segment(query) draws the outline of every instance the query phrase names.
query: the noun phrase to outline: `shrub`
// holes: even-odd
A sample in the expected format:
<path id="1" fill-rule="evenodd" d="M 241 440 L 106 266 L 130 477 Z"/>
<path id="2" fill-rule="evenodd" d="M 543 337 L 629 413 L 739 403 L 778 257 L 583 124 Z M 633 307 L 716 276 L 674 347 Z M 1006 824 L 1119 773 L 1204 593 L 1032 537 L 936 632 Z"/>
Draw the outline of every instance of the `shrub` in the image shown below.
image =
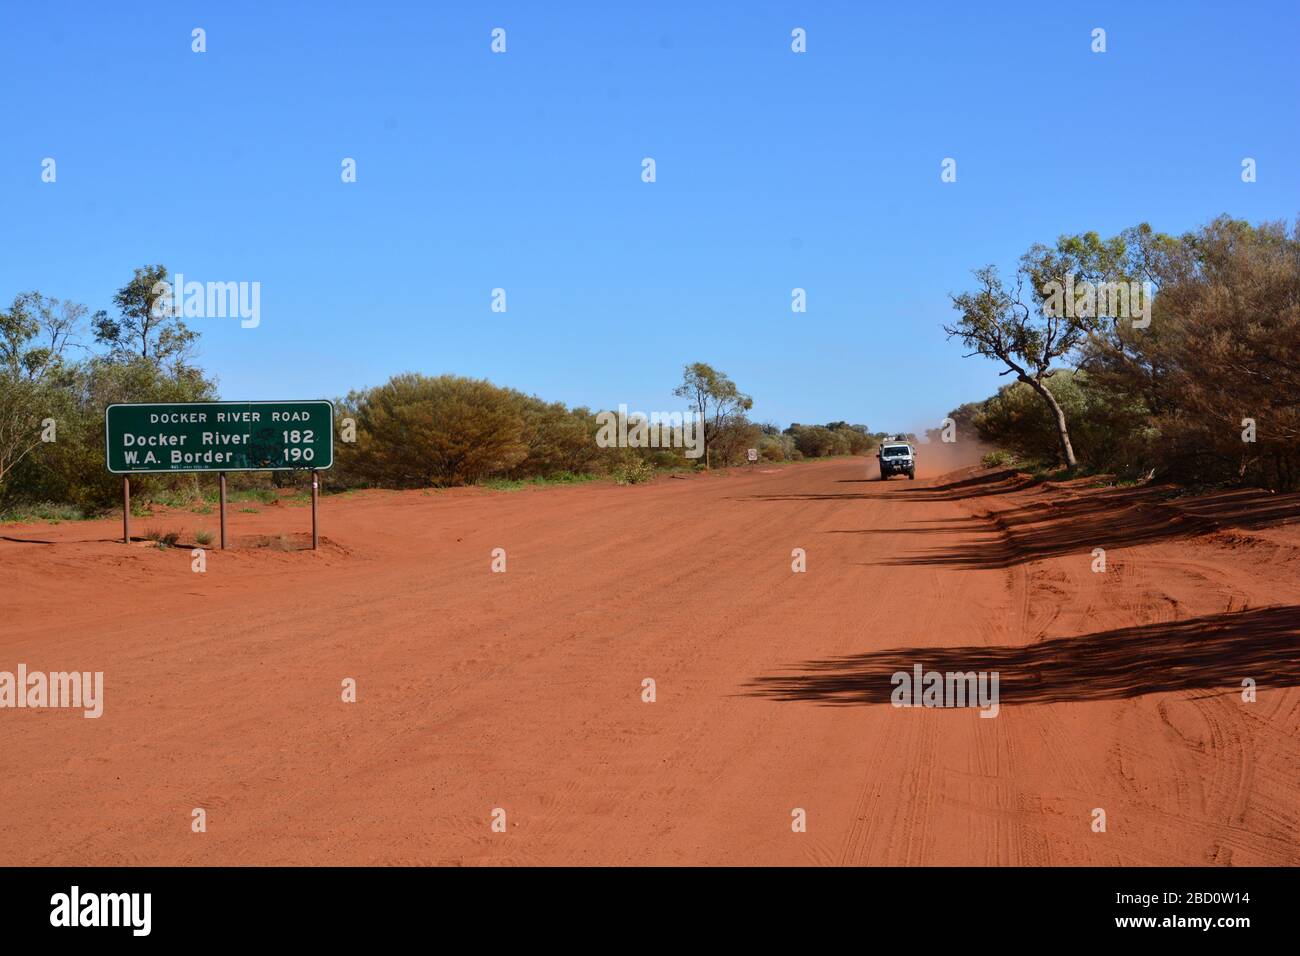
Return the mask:
<path id="1" fill-rule="evenodd" d="M 170 531 L 164 532 L 158 529 L 150 529 L 145 532 L 145 538 L 156 543 L 159 548 L 165 548 L 174 547 L 180 539 L 182 533 L 179 531 Z"/>
<path id="2" fill-rule="evenodd" d="M 1006 467 L 1015 464 L 1016 458 L 1008 452 L 998 449 L 987 453 L 982 456 L 980 461 L 983 467 L 990 468 Z"/>
<path id="3" fill-rule="evenodd" d="M 1111 472 L 1123 480 L 1144 480 L 1154 475 L 1192 485 L 1245 483 L 1286 491 L 1300 486 L 1300 286 L 1300 234 L 1280 223 L 1251 224 L 1222 216 L 1202 228 L 1178 237 L 1156 234 L 1146 224 L 1124 232 L 1117 248 L 1128 248 L 1157 286 L 1148 327 L 1135 329 L 1130 321 L 1111 322 L 1082 346 L 1079 372 L 1058 371 L 1044 382 L 1066 414 L 1076 455 L 1086 470 Z M 1012 453 L 1032 469 L 1056 463 L 1059 454 L 1054 422 L 1046 407 L 1023 383 L 1012 383 L 984 402 L 965 405 L 950 414 L 963 430 L 969 421 L 983 440 Z M 1243 441 L 1244 418 L 1256 421 L 1255 441 Z"/>
<path id="4" fill-rule="evenodd" d="M 832 453 L 835 446 L 835 436 L 831 430 L 823 426 L 804 426 L 795 424 L 788 431 L 793 437 L 796 450 L 804 457 L 823 457 Z"/>
<path id="5" fill-rule="evenodd" d="M 1133 474 L 1153 468 L 1165 476 L 1189 483 L 1247 482 L 1281 490 L 1300 487 L 1300 312 L 1300 234 L 1280 223 L 1250 224 L 1222 216 L 1201 229 L 1178 238 L 1155 235 L 1140 227 L 1133 236 L 1153 249 L 1153 265 L 1159 280 L 1150 327 L 1138 330 L 1122 324 L 1091 344 L 1085 359 L 1099 393 L 1114 406 L 1130 411 L 1131 425 L 1120 447 L 1116 471 Z M 1243 418 L 1256 420 L 1255 442 L 1242 441 Z"/>
<path id="6" fill-rule="evenodd" d="M 794 442 L 790 435 L 773 435 L 765 434 L 760 441 L 758 447 L 760 458 L 765 461 L 778 462 L 789 460 L 794 450 Z"/>
<path id="7" fill-rule="evenodd" d="M 349 404 L 356 408 L 357 440 L 347 452 L 350 470 L 374 483 L 390 487 L 448 486 L 471 483 L 512 469 L 527 457 L 528 447 L 524 439 L 524 423 L 517 397 L 485 381 L 446 375 L 432 378 L 409 372 L 392 378 L 387 384 L 349 397 Z"/>
<path id="8" fill-rule="evenodd" d="M 631 457 L 615 466 L 611 474 L 617 484 L 622 485 L 635 484 L 651 480 L 655 474 L 655 469 L 650 463 L 638 457 Z"/>
<path id="9" fill-rule="evenodd" d="M 783 450 L 784 457 L 795 460 L 795 451 L 799 458 L 813 458 L 837 455 L 863 455 L 871 450 L 876 442 L 865 425 L 851 425 L 843 420 L 825 425 L 804 425 L 795 423 L 785 430 L 784 437 L 789 438 L 792 444 Z"/>

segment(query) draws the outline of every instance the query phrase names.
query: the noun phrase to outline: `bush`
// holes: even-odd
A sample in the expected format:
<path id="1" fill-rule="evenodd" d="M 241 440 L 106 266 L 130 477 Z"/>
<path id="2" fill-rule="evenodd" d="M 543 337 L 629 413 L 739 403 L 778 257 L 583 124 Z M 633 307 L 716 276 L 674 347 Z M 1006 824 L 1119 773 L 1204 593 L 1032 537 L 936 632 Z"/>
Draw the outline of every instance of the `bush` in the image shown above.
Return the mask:
<path id="1" fill-rule="evenodd" d="M 636 484 L 651 480 L 655 475 L 655 469 L 650 463 L 638 457 L 633 457 L 615 466 L 612 472 L 612 476 L 617 484 L 621 485 Z"/>
<path id="2" fill-rule="evenodd" d="M 100 357 L 64 369 L 55 384 L 48 389 L 50 399 L 41 405 L 41 418 L 48 414 L 57 420 L 57 441 L 39 444 L 7 477 L 2 489 L 5 502 L 50 500 L 71 503 L 91 512 L 120 502 L 122 477 L 105 471 L 104 412 L 107 405 L 119 402 L 167 402 L 200 401 L 213 398 L 213 384 L 192 368 L 166 369 L 147 359 L 118 361 Z M 170 489 L 198 487 L 193 474 L 132 475 L 132 496 L 143 501 Z M 0 376 L 0 393 L 9 387 Z"/>
<path id="3" fill-rule="evenodd" d="M 1135 329 L 1129 321 L 1116 321 L 1089 339 L 1081 351 L 1079 372 L 1059 371 L 1044 383 L 1064 409 L 1077 458 L 1090 471 L 1109 471 L 1124 480 L 1141 480 L 1154 475 L 1188 484 L 1245 483 L 1284 491 L 1300 487 L 1300 298 L 1300 234 L 1280 223 L 1250 224 L 1222 216 L 1199 230 L 1177 237 L 1156 234 L 1143 224 L 1121 237 L 1157 284 L 1149 327 Z M 949 414 L 963 427 L 973 426 L 981 439 L 1014 454 L 1032 468 L 1053 465 L 1059 460 L 1054 424 L 1044 403 L 1022 383 L 1013 383 L 981 403 L 967 404 Z M 1255 441 L 1243 441 L 1244 419 L 1255 420 Z"/>
<path id="4" fill-rule="evenodd" d="M 1160 282 L 1148 329 L 1133 329 L 1123 323 L 1091 344 L 1084 359 L 1098 393 L 1108 402 L 1130 413 L 1115 470 L 1130 473 L 1152 470 L 1187 483 L 1245 482 L 1282 490 L 1300 487 L 1300 312 L 1300 235 L 1277 222 L 1257 226 L 1222 216 L 1201 229 L 1176 239 L 1137 229 L 1133 235 L 1156 250 L 1153 259 Z M 1256 420 L 1255 442 L 1242 441 L 1244 418 Z"/>
<path id="5" fill-rule="evenodd" d="M 522 427 L 521 433 L 526 455 L 511 470 L 510 477 L 547 477 L 563 473 L 577 474 L 589 471 L 598 457 L 599 449 L 594 438 L 596 428 L 595 415 L 585 408 L 569 409 L 562 403 L 547 403 L 536 397 L 508 390 L 517 407 Z"/>
<path id="6" fill-rule="evenodd" d="M 1016 461 L 1015 457 L 1008 452 L 999 449 L 984 454 L 981 458 L 981 466 L 988 468 L 994 468 L 1005 467 L 1013 465 Z"/>
<path id="7" fill-rule="evenodd" d="M 758 448 L 761 460 L 775 462 L 782 462 L 790 459 L 795 449 L 793 438 L 788 435 L 772 435 L 764 434 L 759 443 Z"/>
<path id="8" fill-rule="evenodd" d="M 179 541 L 181 537 L 181 531 L 169 531 L 165 532 L 157 529 L 150 529 L 145 532 L 145 538 L 156 543 L 159 548 L 165 548 L 174 547 Z"/>
<path id="9" fill-rule="evenodd" d="M 393 378 L 386 385 L 349 396 L 346 404 L 355 410 L 357 425 L 356 443 L 342 443 L 349 471 L 375 484 L 392 487 L 448 486 L 471 483 L 511 470 L 528 456 L 520 405 L 515 396 L 489 382 L 447 375 L 431 378 L 410 372 Z"/>
<path id="10" fill-rule="evenodd" d="M 747 452 L 749 448 L 758 446 L 764 437 L 761 427 L 748 420 L 743 411 L 724 418 L 716 427 L 710 429 L 709 450 L 710 463 L 714 467 L 723 467 L 740 464 L 747 461 Z"/>
<path id="11" fill-rule="evenodd" d="M 832 453 L 835 446 L 835 435 L 831 430 L 823 426 L 810 426 L 792 425 L 788 431 L 793 437 L 796 450 L 804 457 L 823 457 Z"/>
<path id="12" fill-rule="evenodd" d="M 813 458 L 837 455 L 862 455 L 868 453 L 876 443 L 865 425 L 852 425 L 842 421 L 831 423 L 825 426 L 793 424 L 783 433 L 792 440 L 793 450 L 801 457 Z M 787 457 L 794 459 L 794 455 L 787 453 Z"/>

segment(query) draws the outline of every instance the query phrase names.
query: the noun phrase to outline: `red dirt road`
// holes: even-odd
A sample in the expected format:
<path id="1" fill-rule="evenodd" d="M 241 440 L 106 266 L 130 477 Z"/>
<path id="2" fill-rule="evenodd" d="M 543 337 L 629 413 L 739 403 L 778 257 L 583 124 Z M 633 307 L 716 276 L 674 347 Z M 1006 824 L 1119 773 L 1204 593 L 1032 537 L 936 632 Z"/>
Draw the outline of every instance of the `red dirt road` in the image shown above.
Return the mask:
<path id="1" fill-rule="evenodd" d="M 371 492 L 322 500 L 322 552 L 209 551 L 206 575 L 191 573 L 189 551 L 114 544 L 114 521 L 0 527 L 0 669 L 104 671 L 105 705 L 100 720 L 65 710 L 0 709 L 0 864 L 1300 864 L 1300 498 L 1243 493 L 1164 503 L 1155 489 L 1022 488 L 1014 477 L 970 470 L 924 480 L 873 482 L 859 458 L 620 487 L 600 485 L 503 493 Z M 917 665 L 940 670 L 998 670 L 1001 711 L 890 707 L 890 673 Z M 230 515 L 237 536 L 305 531 L 308 511 L 291 505 Z M 215 517 L 179 513 L 136 521 L 136 530 L 215 527 Z M 490 572 L 492 548 L 507 550 L 507 573 Z M 191 833 L 191 810 L 207 810 L 207 833 Z M 807 573 L 791 573 L 792 548 L 806 549 Z M 1258 701 L 1242 702 L 1242 678 L 1258 682 Z M 657 702 L 641 702 L 643 678 L 657 681 Z M 343 679 L 356 679 L 358 702 L 341 701 Z M 807 833 L 791 832 L 793 809 L 806 810 Z M 496 807 L 507 811 L 507 833 L 490 830 Z M 1093 808 L 1105 809 L 1107 832 L 1092 832 Z M 1092 571 L 1096 547 L 1107 549 L 1105 573 Z"/>

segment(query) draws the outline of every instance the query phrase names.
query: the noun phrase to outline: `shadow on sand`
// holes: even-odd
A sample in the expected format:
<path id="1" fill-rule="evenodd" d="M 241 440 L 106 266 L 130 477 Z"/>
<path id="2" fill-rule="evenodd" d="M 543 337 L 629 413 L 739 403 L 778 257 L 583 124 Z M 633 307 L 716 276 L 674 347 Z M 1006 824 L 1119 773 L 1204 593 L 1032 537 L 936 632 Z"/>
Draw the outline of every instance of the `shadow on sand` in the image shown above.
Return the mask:
<path id="1" fill-rule="evenodd" d="M 1199 689 L 1240 690 L 1243 678 L 1252 678 L 1262 688 L 1300 685 L 1300 606 L 1291 605 L 1212 615 L 1188 620 L 1130 627 L 1017 647 L 967 647 L 903 648 L 804 663 L 799 674 L 756 678 L 745 687 L 748 696 L 842 706 L 888 703 L 892 692 L 891 675 L 920 663 L 926 671 L 955 672 L 998 671 L 1002 705 L 1121 699 L 1153 693 Z"/>
<path id="2" fill-rule="evenodd" d="M 1167 488 L 1093 490 L 1072 498 L 1057 498 L 998 513 L 993 518 L 1000 536 L 923 550 L 889 559 L 885 564 L 896 566 L 945 566 L 967 569 L 996 569 L 1055 556 L 1089 554 L 1094 547 L 1122 548 L 1194 536 L 1217 531 L 1258 529 L 1300 521 L 1300 494 L 1279 495 L 1248 489 L 1168 502 L 1171 496 Z M 935 534 L 957 528 L 909 529 L 918 534 Z"/>

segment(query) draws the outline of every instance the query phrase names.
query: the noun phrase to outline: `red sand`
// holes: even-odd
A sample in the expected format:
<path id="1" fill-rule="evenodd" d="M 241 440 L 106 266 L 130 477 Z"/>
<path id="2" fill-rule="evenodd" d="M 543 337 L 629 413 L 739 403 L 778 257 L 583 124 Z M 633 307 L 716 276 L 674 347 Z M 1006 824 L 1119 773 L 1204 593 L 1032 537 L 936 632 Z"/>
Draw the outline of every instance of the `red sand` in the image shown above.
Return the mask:
<path id="1" fill-rule="evenodd" d="M 1162 503 L 1152 489 L 1026 488 L 1015 477 L 971 470 L 920 480 L 866 481 L 872 465 L 861 459 L 750 469 L 631 487 L 595 485 L 504 493 L 371 492 L 322 499 L 322 551 L 209 550 L 207 574 L 191 573 L 189 552 L 113 542 L 121 521 L 0 527 L 0 670 L 104 670 L 105 715 L 96 721 L 66 710 L 0 710 L 0 864 L 1300 864 L 1300 523 L 1300 497 L 1239 493 Z M 1000 670 L 1002 712 L 890 707 L 888 673 L 912 666 Z M 245 543 L 309 530 L 305 507 L 231 508 L 231 529 Z M 216 517 L 179 512 L 135 521 L 135 531 L 214 528 Z M 491 549 L 507 549 L 508 573 L 490 573 Z M 208 833 L 190 832 L 194 807 L 207 809 Z M 807 573 L 791 573 L 791 549 L 807 550 Z M 341 702 L 341 681 L 357 680 L 358 703 Z M 1241 701 L 1244 677 L 1258 681 L 1258 702 Z M 807 833 L 791 832 L 792 809 L 807 811 Z M 495 807 L 507 810 L 507 833 L 491 832 Z M 1094 547 L 1107 549 L 1106 573 L 1092 572 Z M 657 681 L 657 702 L 640 700 L 645 677 Z M 1106 810 L 1107 832 L 1092 832 L 1093 808 Z"/>

